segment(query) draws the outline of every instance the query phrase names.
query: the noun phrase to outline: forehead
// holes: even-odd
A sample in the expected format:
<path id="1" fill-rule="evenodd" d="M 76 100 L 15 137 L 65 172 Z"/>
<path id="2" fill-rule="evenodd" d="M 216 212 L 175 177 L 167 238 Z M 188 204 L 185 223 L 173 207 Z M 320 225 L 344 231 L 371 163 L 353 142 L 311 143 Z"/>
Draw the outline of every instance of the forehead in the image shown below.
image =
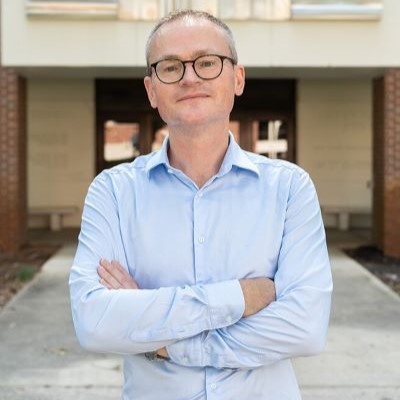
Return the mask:
<path id="1" fill-rule="evenodd" d="M 157 31 L 150 45 L 150 57 L 151 61 L 165 57 L 174 56 L 182 58 L 188 58 L 202 54 L 213 54 L 230 55 L 227 35 L 223 29 L 210 21 L 203 19 L 186 18 L 164 24 L 158 31 Z"/>

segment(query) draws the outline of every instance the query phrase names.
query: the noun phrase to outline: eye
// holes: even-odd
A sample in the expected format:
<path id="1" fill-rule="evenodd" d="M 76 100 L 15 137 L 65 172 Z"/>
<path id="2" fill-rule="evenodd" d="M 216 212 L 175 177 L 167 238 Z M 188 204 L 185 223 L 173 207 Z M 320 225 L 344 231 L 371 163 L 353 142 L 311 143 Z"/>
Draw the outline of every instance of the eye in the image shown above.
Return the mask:
<path id="1" fill-rule="evenodd" d="M 195 63 L 197 68 L 201 70 L 213 70 L 219 68 L 221 61 L 218 57 L 210 55 L 206 56 L 204 56 L 197 59 Z"/>
<path id="2" fill-rule="evenodd" d="M 164 70 L 166 72 L 173 72 L 177 70 L 178 69 L 177 65 L 169 65 L 165 67 Z"/>
<path id="3" fill-rule="evenodd" d="M 208 60 L 204 61 L 201 62 L 201 67 L 205 68 L 214 66 L 215 64 L 215 62 Z"/>
<path id="4" fill-rule="evenodd" d="M 209 58 L 207 59 L 201 59 L 196 63 L 199 68 L 203 68 L 206 69 L 214 67 L 216 65 L 216 61 L 213 59 L 209 59 Z"/>
<path id="5" fill-rule="evenodd" d="M 158 69 L 163 73 L 169 74 L 170 73 L 174 73 L 180 71 L 182 67 L 180 61 L 174 60 L 166 60 L 158 64 Z"/>

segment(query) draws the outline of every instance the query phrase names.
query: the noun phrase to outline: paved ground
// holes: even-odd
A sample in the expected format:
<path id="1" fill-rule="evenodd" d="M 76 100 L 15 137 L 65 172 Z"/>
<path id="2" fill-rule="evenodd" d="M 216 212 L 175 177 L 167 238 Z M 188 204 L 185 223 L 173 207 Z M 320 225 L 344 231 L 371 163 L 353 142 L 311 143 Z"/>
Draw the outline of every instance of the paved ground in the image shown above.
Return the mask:
<path id="1" fill-rule="evenodd" d="M 334 277 L 333 311 L 326 350 L 321 356 L 296 360 L 295 366 L 301 385 L 304 400 L 400 400 L 400 297 L 385 286 L 372 275 L 337 249 L 332 248 L 330 252 Z"/>
<path id="2" fill-rule="evenodd" d="M 49 260 L 35 280 L 12 300 L 0 315 L 0 400 L 106 400 L 119 398 L 122 374 L 120 361 L 116 358 L 103 355 L 89 354 L 80 349 L 73 332 L 69 306 L 67 281 L 69 269 L 75 248 L 72 244 L 65 246 L 56 256 Z M 400 400 L 400 298 L 364 269 L 335 248 L 341 240 L 362 240 L 362 237 L 344 237 L 330 234 L 330 252 L 335 285 L 332 320 L 326 351 L 320 356 L 295 360 L 295 366 L 302 389 L 303 400 Z"/>

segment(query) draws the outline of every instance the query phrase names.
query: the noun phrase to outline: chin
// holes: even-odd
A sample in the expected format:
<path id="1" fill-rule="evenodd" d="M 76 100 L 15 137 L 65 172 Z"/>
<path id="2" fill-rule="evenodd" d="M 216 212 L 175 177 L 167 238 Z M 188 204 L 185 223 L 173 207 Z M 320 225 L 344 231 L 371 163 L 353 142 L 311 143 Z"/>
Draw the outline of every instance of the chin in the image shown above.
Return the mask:
<path id="1" fill-rule="evenodd" d="M 209 116 L 210 115 L 204 116 L 200 116 L 197 114 L 193 115 L 187 116 L 181 116 L 177 118 L 172 118 L 173 122 L 170 122 L 169 125 L 203 125 L 211 122 Z"/>

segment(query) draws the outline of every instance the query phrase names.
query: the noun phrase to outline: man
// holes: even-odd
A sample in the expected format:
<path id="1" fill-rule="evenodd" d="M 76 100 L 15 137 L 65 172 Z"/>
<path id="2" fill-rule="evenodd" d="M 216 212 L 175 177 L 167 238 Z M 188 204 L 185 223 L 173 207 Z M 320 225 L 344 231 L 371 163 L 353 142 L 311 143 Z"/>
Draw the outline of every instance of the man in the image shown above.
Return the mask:
<path id="1" fill-rule="evenodd" d="M 101 173 L 92 183 L 86 199 L 78 248 L 70 278 L 72 309 L 77 336 L 84 347 L 90 350 L 124 355 L 124 378 L 123 399 L 267 399 L 280 400 L 301 398 L 290 361 L 292 357 L 317 353 L 324 345 L 329 317 L 332 283 L 323 227 L 316 193 L 308 175 L 297 166 L 242 151 L 229 133 L 229 118 L 235 95 L 241 95 L 244 88 L 244 67 L 238 64 L 234 42 L 229 28 L 219 20 L 206 13 L 183 11 L 168 16 L 155 27 L 147 43 L 148 74 L 144 81 L 150 102 L 167 124 L 170 135 L 159 151 Z"/>

